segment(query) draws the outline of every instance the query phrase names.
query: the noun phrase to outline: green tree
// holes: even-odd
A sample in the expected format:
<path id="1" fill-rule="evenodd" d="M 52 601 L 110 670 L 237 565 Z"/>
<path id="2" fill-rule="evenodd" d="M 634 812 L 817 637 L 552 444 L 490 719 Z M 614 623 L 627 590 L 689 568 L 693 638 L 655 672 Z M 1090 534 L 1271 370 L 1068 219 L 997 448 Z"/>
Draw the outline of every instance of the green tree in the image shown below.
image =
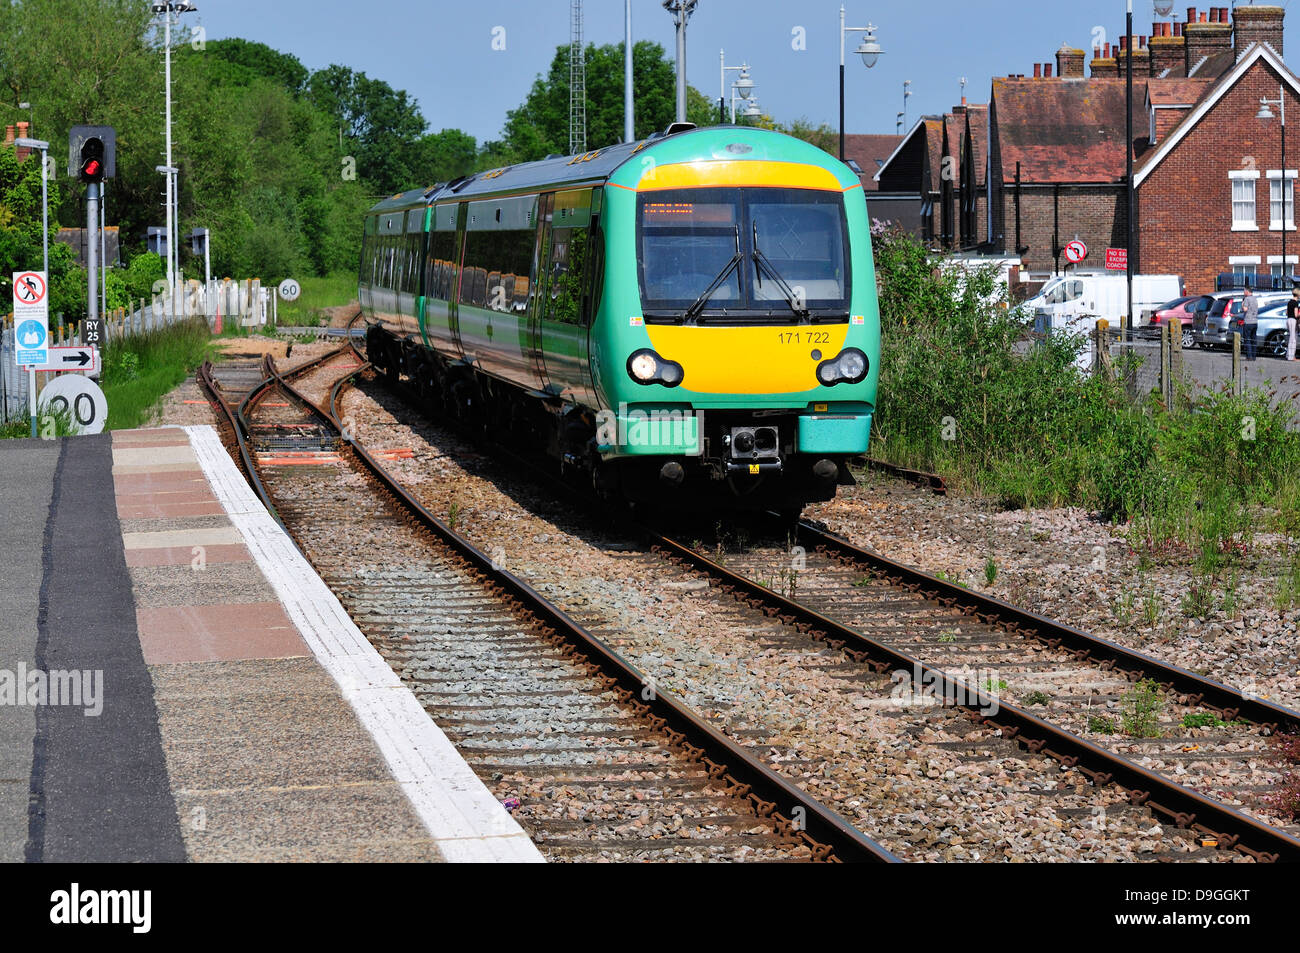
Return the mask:
<path id="1" fill-rule="evenodd" d="M 413 187 L 421 177 L 415 163 L 419 141 L 426 131 L 427 124 L 414 101 L 405 91 L 395 90 L 388 84 L 342 66 L 333 65 L 312 75 L 308 84 L 308 94 L 313 103 L 336 122 L 340 136 L 354 144 L 358 172 L 382 194 L 389 194 Z"/>
<path id="2" fill-rule="evenodd" d="M 523 105 L 508 113 L 501 140 L 485 146 L 486 166 L 543 159 L 546 155 L 569 153 L 569 47 L 559 46 L 546 75 L 537 77 Z M 624 127 L 623 52 L 622 43 L 601 46 L 589 45 L 586 50 L 587 148 L 600 149 L 621 141 Z M 639 139 L 666 128 L 675 120 L 676 91 L 674 66 L 661 45 L 650 41 L 640 41 L 633 46 L 633 79 L 636 92 L 634 133 Z M 693 88 L 688 88 L 688 119 L 698 125 L 716 124 L 717 105 Z"/>

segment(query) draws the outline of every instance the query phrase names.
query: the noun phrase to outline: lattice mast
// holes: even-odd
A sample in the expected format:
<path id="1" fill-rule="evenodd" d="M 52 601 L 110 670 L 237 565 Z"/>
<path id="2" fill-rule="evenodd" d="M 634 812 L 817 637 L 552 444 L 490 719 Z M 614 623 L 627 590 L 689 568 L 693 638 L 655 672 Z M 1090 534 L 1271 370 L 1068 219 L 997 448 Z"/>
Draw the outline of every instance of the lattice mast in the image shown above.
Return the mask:
<path id="1" fill-rule="evenodd" d="M 574 155 L 587 152 L 586 118 L 585 61 L 583 37 L 583 0 L 571 0 L 570 94 L 570 133 L 569 152 Z"/>

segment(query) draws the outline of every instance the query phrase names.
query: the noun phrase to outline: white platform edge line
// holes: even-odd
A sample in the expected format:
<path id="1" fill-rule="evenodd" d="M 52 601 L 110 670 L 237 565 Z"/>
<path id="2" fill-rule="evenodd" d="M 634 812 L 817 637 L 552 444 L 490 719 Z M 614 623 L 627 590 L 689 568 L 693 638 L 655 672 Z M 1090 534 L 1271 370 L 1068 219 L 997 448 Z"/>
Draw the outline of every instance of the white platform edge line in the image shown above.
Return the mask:
<path id="1" fill-rule="evenodd" d="M 493 796 L 413 695 L 349 618 L 340 603 L 261 504 L 234 465 L 211 425 L 185 427 L 195 454 L 213 490 L 316 659 L 332 677 L 381 752 L 389 768 L 448 862 L 545 862 L 527 834 Z"/>

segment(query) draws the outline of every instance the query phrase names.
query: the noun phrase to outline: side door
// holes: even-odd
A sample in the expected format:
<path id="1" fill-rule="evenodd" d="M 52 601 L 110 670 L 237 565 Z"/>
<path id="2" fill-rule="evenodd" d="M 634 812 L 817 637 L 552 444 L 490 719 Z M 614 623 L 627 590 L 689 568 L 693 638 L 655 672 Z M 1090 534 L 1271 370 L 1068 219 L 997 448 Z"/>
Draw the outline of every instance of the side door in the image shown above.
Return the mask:
<path id="1" fill-rule="evenodd" d="M 592 225 L 592 190 L 588 188 L 555 193 L 550 216 L 550 233 L 541 327 L 548 391 L 587 406 L 595 407 L 596 399 L 591 383 L 589 360 L 589 327 L 592 314 L 592 268 L 595 240 Z"/>

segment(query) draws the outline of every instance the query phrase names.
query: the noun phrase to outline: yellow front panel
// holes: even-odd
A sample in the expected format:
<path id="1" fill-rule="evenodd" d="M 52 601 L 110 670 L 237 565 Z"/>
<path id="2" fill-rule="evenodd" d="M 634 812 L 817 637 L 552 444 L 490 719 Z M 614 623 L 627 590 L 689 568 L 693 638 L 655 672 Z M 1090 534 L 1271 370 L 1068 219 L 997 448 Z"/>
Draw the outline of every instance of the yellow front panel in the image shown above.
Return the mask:
<path id="1" fill-rule="evenodd" d="M 842 192 L 847 190 L 829 170 L 815 166 L 786 162 L 756 160 L 740 161 L 723 160 L 648 166 L 637 186 L 639 192 L 700 187 L 770 187 L 807 189 Z"/>
<path id="2" fill-rule="evenodd" d="M 767 394 L 801 393 L 821 386 L 815 374 L 818 364 L 839 355 L 846 342 L 849 326 L 843 324 L 820 327 L 694 327 L 670 325 L 646 325 L 652 348 L 663 358 L 680 363 L 684 369 L 683 388 L 698 393 Z"/>

